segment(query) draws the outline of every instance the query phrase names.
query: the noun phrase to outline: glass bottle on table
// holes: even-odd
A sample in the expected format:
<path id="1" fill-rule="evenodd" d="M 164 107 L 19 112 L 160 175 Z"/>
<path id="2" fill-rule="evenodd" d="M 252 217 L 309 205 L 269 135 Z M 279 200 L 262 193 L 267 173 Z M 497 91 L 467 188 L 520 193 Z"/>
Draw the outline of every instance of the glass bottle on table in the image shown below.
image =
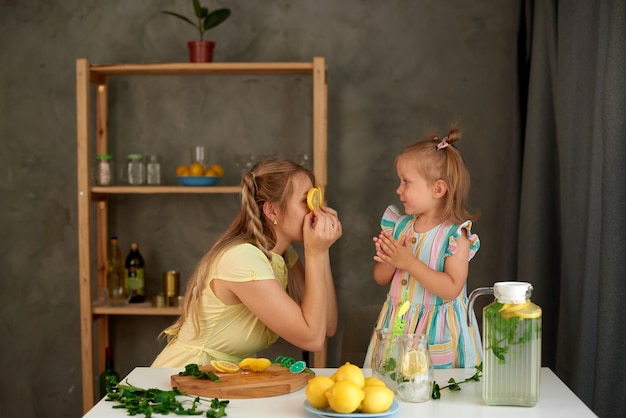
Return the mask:
<path id="1" fill-rule="evenodd" d="M 138 249 L 138 244 L 133 242 L 130 247 L 131 249 L 126 259 L 125 266 L 125 281 L 126 291 L 129 297 L 129 303 L 140 303 L 145 301 L 145 265 L 144 260 Z"/>
<path id="2" fill-rule="evenodd" d="M 114 368 L 113 362 L 112 347 L 106 347 L 105 352 L 105 370 L 101 373 L 99 377 L 100 389 L 100 397 L 102 398 L 106 396 L 107 394 L 115 384 L 119 383 L 120 377 L 118 372 Z"/>

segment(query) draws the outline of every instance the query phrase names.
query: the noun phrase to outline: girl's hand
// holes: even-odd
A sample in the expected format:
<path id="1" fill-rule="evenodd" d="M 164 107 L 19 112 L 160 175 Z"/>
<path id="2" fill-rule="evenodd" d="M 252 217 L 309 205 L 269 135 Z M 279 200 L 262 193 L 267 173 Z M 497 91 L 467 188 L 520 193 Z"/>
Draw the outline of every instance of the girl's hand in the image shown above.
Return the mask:
<path id="1" fill-rule="evenodd" d="M 398 269 L 407 270 L 415 258 L 410 248 L 406 244 L 407 238 L 404 236 L 397 242 L 389 233 L 381 232 L 378 237 L 374 239 L 376 250 L 376 254 L 374 258 L 376 261 L 389 264 Z"/>

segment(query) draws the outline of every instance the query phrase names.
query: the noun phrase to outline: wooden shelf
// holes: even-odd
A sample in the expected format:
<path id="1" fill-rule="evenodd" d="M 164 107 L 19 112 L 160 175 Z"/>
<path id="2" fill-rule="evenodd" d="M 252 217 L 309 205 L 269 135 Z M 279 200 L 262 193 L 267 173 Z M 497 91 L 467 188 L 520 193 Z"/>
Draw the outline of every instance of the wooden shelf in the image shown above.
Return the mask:
<path id="1" fill-rule="evenodd" d="M 131 76 L 138 75 L 142 76 L 151 75 L 259 75 L 263 76 L 274 75 L 311 75 L 314 67 L 314 63 L 299 63 L 173 63 L 139 64 L 97 65 L 91 65 L 90 70 L 91 82 L 98 83 L 101 77 L 110 75 L 121 76 Z"/>
<path id="2" fill-rule="evenodd" d="M 92 311 L 94 315 L 152 315 L 157 316 L 170 315 L 179 316 L 183 312 L 182 307 L 154 307 L 148 302 L 132 304 L 116 305 L 111 305 L 106 303 L 102 300 L 95 300 L 92 305 Z"/>
<path id="3" fill-rule="evenodd" d="M 106 286 L 106 259 L 108 228 L 109 197 L 115 195 L 184 194 L 239 194 L 240 185 L 196 187 L 178 185 L 94 187 L 90 180 L 90 170 L 93 157 L 97 154 L 107 153 L 109 142 L 109 113 L 108 109 L 109 77 L 117 76 L 310 76 L 312 80 L 312 119 L 313 171 L 318 185 L 325 191 L 327 184 L 327 92 L 326 65 L 323 57 L 315 57 L 311 62 L 217 63 L 172 63 L 93 65 L 86 59 L 76 59 L 77 180 L 78 254 L 83 409 L 85 414 L 94 404 L 94 377 L 104 369 L 105 348 L 109 342 L 109 316 L 116 315 L 154 316 L 159 315 L 179 315 L 183 311 L 178 308 L 156 308 L 147 303 L 134 305 L 112 306 L 95 299 Z M 326 367 L 326 348 L 313 354 L 313 367 Z M 95 123 L 90 121 L 95 114 Z"/>
<path id="4" fill-rule="evenodd" d="M 206 186 L 208 187 L 194 186 L 96 186 L 90 188 L 91 192 L 95 194 L 238 194 L 241 190 L 239 186 Z"/>

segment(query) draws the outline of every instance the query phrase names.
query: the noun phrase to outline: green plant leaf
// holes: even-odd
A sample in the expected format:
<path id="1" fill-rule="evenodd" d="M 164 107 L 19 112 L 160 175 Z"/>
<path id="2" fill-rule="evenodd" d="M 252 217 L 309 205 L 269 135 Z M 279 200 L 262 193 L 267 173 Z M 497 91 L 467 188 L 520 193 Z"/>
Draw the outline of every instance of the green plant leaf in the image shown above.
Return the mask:
<path id="1" fill-rule="evenodd" d="M 201 18 L 202 18 L 202 8 L 199 2 L 199 0 L 193 0 L 194 14 L 195 12 L 196 17 Z"/>
<path id="2" fill-rule="evenodd" d="M 229 9 L 219 9 L 212 12 L 208 15 L 204 21 L 204 30 L 206 31 L 217 26 L 222 23 L 230 16 L 231 12 Z"/>

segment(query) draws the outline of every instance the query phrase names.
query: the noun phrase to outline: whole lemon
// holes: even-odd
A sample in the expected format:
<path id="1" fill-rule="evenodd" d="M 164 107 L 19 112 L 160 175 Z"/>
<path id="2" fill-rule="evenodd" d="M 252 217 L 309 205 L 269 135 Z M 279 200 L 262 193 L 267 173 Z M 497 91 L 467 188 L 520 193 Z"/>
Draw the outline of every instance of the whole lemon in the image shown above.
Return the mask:
<path id="1" fill-rule="evenodd" d="M 335 382 L 327 376 L 317 376 L 309 380 L 305 389 L 305 393 L 306 397 L 309 402 L 314 408 L 321 409 L 327 408 L 329 405 L 328 400 L 325 393 Z"/>
<path id="2" fill-rule="evenodd" d="M 189 167 L 185 165 L 181 165 L 176 168 L 176 175 L 179 176 L 189 176 Z"/>
<path id="3" fill-rule="evenodd" d="M 378 378 L 374 377 L 369 377 L 365 379 L 365 382 L 364 387 L 373 386 L 386 386 L 384 382 Z"/>
<path id="4" fill-rule="evenodd" d="M 224 175 L 224 168 L 219 164 L 214 164 L 209 168 L 215 173 L 214 175 L 219 177 L 223 177 Z"/>
<path id="5" fill-rule="evenodd" d="M 376 385 L 366 386 L 363 390 L 364 397 L 360 406 L 361 412 L 366 413 L 373 413 L 371 414 L 386 412 L 392 404 L 394 397 L 394 392 L 385 386 Z"/>
<path id="6" fill-rule="evenodd" d="M 359 388 L 363 388 L 365 383 L 365 379 L 362 371 L 359 367 L 348 362 L 341 366 L 337 370 L 331 377 L 335 382 L 338 382 L 346 380 L 351 381 L 356 384 Z"/>
<path id="7" fill-rule="evenodd" d="M 342 413 L 351 413 L 357 410 L 365 396 L 363 390 L 354 382 L 347 380 L 336 382 L 326 391 L 326 395 L 329 405 L 335 412 Z"/>
<path id="8" fill-rule="evenodd" d="M 193 162 L 189 167 L 189 175 L 192 176 L 203 176 L 205 171 L 203 166 L 202 164 L 198 162 Z"/>

